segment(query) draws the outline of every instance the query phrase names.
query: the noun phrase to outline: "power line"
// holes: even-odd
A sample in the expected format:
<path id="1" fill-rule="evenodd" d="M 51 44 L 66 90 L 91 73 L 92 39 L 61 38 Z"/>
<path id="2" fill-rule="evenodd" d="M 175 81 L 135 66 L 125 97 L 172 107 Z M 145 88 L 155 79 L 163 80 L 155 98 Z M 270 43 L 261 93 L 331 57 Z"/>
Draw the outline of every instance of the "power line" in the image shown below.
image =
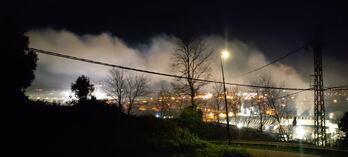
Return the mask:
<path id="1" fill-rule="evenodd" d="M 269 66 L 289 56 L 296 53 L 305 48 L 305 46 L 302 46 L 298 48 L 289 52 L 286 54 L 280 57 L 275 59 L 269 63 L 268 63 L 264 65 L 249 71 L 241 74 L 239 76 L 232 78 L 235 79 L 236 79 L 247 75 L 260 70 Z"/>
<path id="2" fill-rule="evenodd" d="M 348 90 L 348 88 L 336 88 L 332 89 L 328 89 L 331 91 L 341 91 Z"/>
<path id="3" fill-rule="evenodd" d="M 31 50 L 35 52 L 53 56 L 69 59 L 79 61 L 95 64 L 100 65 L 123 69 L 133 71 L 163 76 L 176 78 L 183 79 L 190 79 L 190 78 L 182 76 L 165 73 L 163 73 L 152 71 L 140 69 L 129 67 L 112 64 L 93 60 L 82 58 L 66 55 L 50 51 L 43 50 L 34 48 L 30 48 Z M 247 87 L 258 88 L 269 89 L 288 90 L 301 90 L 299 91 L 306 90 L 313 90 L 309 88 L 300 88 L 280 87 L 265 86 L 253 85 L 246 84 L 232 83 L 225 83 L 225 84 L 234 86 Z M 192 80 L 210 83 L 216 83 L 223 84 L 223 82 L 219 81 L 210 80 L 202 79 L 196 79 L 192 78 Z"/>
<path id="4" fill-rule="evenodd" d="M 312 88 L 307 88 L 309 89 L 307 90 L 303 90 L 299 91 L 288 94 L 280 97 L 274 98 L 276 99 L 280 99 L 291 96 L 298 94 L 302 92 L 308 91 L 308 90 L 312 90 Z"/>
<path id="5" fill-rule="evenodd" d="M 341 86 L 328 87 L 324 90 L 334 91 L 341 90 L 348 90 L 348 85 L 341 85 Z"/>

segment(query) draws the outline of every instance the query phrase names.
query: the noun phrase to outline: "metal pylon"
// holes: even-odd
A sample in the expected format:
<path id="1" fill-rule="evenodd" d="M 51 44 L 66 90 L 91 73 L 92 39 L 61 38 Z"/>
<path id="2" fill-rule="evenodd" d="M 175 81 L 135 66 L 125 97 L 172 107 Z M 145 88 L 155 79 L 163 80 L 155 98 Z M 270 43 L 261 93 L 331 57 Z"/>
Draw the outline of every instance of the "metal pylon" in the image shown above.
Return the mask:
<path id="1" fill-rule="evenodd" d="M 324 98 L 323 81 L 322 58 L 322 47 L 319 41 L 318 42 L 318 38 L 314 38 L 311 44 L 314 56 L 314 86 L 313 84 L 314 92 L 314 127 L 315 125 L 314 134 L 314 141 L 316 145 L 321 146 L 326 146 L 326 132 L 325 115 L 326 117 L 325 110 Z"/>

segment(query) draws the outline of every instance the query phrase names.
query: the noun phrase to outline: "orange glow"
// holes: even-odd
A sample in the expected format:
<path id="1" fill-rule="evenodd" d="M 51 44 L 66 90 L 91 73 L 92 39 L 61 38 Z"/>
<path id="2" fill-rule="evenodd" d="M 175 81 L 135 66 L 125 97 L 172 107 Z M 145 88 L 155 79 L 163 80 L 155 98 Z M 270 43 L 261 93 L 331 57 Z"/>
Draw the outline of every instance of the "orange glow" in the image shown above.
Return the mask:
<path id="1" fill-rule="evenodd" d="M 141 106 L 140 108 L 139 106 L 139 111 L 145 111 L 147 109 L 143 106 Z"/>
<path id="2" fill-rule="evenodd" d="M 209 113 L 208 115 L 208 119 L 214 119 L 214 114 L 213 113 Z"/>

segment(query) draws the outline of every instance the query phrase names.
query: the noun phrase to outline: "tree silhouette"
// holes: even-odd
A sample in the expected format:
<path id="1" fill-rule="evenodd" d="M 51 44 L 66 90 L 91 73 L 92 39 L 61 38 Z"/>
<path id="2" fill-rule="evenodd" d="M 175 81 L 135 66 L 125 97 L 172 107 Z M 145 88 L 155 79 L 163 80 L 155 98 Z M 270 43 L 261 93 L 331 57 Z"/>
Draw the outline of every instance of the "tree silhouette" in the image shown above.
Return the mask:
<path id="1" fill-rule="evenodd" d="M 8 94 L 14 96 L 19 94 L 24 95 L 25 88 L 29 87 L 34 78 L 34 70 L 36 69 L 37 55 L 33 51 L 29 50 L 28 46 L 29 42 L 28 41 L 28 37 L 24 36 L 24 32 L 13 22 L 10 20 L 6 19 L 2 21 L 0 32 L 1 31 L 1 46 L 3 54 L 5 54 L 1 62 L 4 64 L 3 67 L 5 76 L 3 77 L 5 81 L 4 85 Z"/>
<path id="2" fill-rule="evenodd" d="M 266 112 L 268 108 L 266 96 L 268 94 L 265 90 L 261 90 L 257 88 L 254 88 L 253 91 L 258 94 L 257 95 L 252 101 L 252 106 L 253 106 L 259 111 L 257 111 L 259 126 L 259 132 L 261 132 L 262 133 L 267 122 L 271 117 L 267 114 L 266 113 Z M 253 84 L 259 85 L 263 85 L 265 86 L 270 84 L 270 78 L 268 75 L 264 74 L 262 75 L 261 75 L 253 81 Z"/>
<path id="3" fill-rule="evenodd" d="M 222 97 L 223 93 L 223 88 L 222 84 L 218 83 L 215 83 L 212 88 L 213 90 L 213 97 L 212 101 L 215 106 L 216 111 L 218 111 L 216 115 L 215 115 L 217 119 L 217 122 L 220 123 L 220 119 L 219 115 L 221 107 L 223 104 L 222 98 L 221 100 L 220 98 Z"/>
<path id="4" fill-rule="evenodd" d="M 127 85 L 125 73 L 124 71 L 112 68 L 109 72 L 109 78 L 104 81 L 105 83 L 105 87 L 104 89 L 107 94 L 116 100 L 117 100 L 118 107 L 122 110 L 123 110 L 123 102 L 126 96 L 125 90 Z"/>
<path id="5" fill-rule="evenodd" d="M 169 109 L 169 105 L 168 101 L 172 100 L 168 98 L 172 97 L 172 93 L 170 91 L 166 86 L 165 81 L 161 81 L 160 84 L 160 86 L 158 94 L 158 105 L 160 109 L 160 114 L 162 118 L 168 113 Z"/>
<path id="6" fill-rule="evenodd" d="M 131 113 L 132 109 L 136 99 L 139 97 L 144 96 L 148 94 L 148 81 L 149 81 L 145 76 L 141 75 L 130 75 L 130 74 L 126 76 L 126 74 L 123 70 L 112 69 L 108 72 L 110 73 L 109 79 L 105 80 L 105 89 L 104 89 L 107 94 L 115 98 L 118 102 L 118 106 L 121 110 L 125 110 L 123 108 L 124 99 L 127 99 L 128 103 L 127 104 L 127 108 L 126 113 L 129 114 Z"/>
<path id="7" fill-rule="evenodd" d="M 348 112 L 345 112 L 344 116 L 342 118 L 338 124 L 339 127 L 341 131 L 343 131 L 347 133 L 348 131 Z"/>
<path id="8" fill-rule="evenodd" d="M 149 81 L 145 76 L 141 75 L 137 75 L 133 76 L 131 75 L 127 77 L 126 82 L 126 86 L 125 93 L 128 99 L 128 103 L 127 114 L 130 115 L 134 104 L 136 99 L 141 96 L 146 96 L 148 93 L 148 81 Z"/>
<path id="9" fill-rule="evenodd" d="M 286 99 L 279 99 L 282 95 L 284 93 L 282 90 L 276 89 L 266 89 L 258 90 L 256 89 L 255 91 L 258 95 L 257 105 L 259 106 L 260 118 L 260 123 L 262 120 L 262 114 L 267 117 L 268 116 L 273 119 L 277 122 L 279 126 L 278 128 L 279 132 L 282 136 L 281 138 L 285 138 L 285 140 L 287 140 L 289 136 L 289 131 L 286 127 L 282 125 L 282 122 L 281 122 L 284 117 L 289 116 L 289 109 L 287 104 Z M 276 85 L 274 81 L 269 74 L 261 74 L 263 75 L 259 75 L 257 79 L 254 83 L 254 84 L 264 86 L 276 86 Z M 260 124 L 260 129 L 262 129 L 261 126 Z M 260 113 L 263 112 L 265 113 Z"/>
<path id="10" fill-rule="evenodd" d="M 237 88 L 230 88 L 228 93 L 229 93 L 230 99 L 227 100 L 228 106 L 229 109 L 227 109 L 233 113 L 233 117 L 237 125 L 238 119 L 237 114 L 241 111 L 241 107 L 242 103 L 241 100 L 241 96 L 240 96 L 237 94 L 241 91 Z M 231 117 L 230 122 L 232 119 Z"/>
<path id="11" fill-rule="evenodd" d="M 196 39 L 182 40 L 178 40 L 175 51 L 173 54 L 172 63 L 172 67 L 174 71 L 178 72 L 180 76 L 186 77 L 186 79 L 179 79 L 178 84 L 182 91 L 190 95 L 191 99 L 191 105 L 196 109 L 197 105 L 194 99 L 197 93 L 203 86 L 207 84 L 206 82 L 201 82 L 194 79 L 207 79 L 211 76 L 210 71 L 211 73 L 211 66 L 209 60 L 210 57 L 214 51 L 208 48 L 208 46 L 203 39 L 198 38 Z"/>
<path id="12" fill-rule="evenodd" d="M 87 100 L 87 99 L 92 97 L 92 94 L 94 90 L 95 89 L 93 84 L 91 84 L 89 78 L 83 75 L 80 75 L 75 82 L 71 84 L 71 90 L 79 100 L 79 102 Z"/>

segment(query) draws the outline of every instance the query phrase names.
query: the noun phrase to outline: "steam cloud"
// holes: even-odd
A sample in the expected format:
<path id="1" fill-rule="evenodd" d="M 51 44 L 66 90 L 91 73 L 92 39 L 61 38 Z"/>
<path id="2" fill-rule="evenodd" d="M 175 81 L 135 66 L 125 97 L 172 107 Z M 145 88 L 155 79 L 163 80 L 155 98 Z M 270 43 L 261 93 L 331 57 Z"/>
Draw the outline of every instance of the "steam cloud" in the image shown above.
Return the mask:
<path id="1" fill-rule="evenodd" d="M 141 49 L 128 46 L 123 40 L 107 33 L 103 33 L 99 35 L 86 35 L 80 36 L 65 30 L 59 30 L 46 29 L 44 30 L 33 30 L 26 33 L 30 40 L 30 47 L 62 53 L 68 55 L 90 59 L 124 66 L 127 66 L 160 72 L 169 73 L 173 72 L 170 67 L 171 59 L 175 46 L 175 36 L 167 35 L 160 35 L 151 39 L 149 43 L 143 45 Z M 259 72 L 247 76 L 234 79 L 238 75 L 250 70 L 268 63 L 264 55 L 255 47 L 236 39 L 227 41 L 221 36 L 212 35 L 204 37 L 208 45 L 216 51 L 211 59 L 213 80 L 221 80 L 220 64 L 219 53 L 222 49 L 226 48 L 232 52 L 230 59 L 226 60 L 225 64 L 226 72 L 226 82 L 250 83 L 260 74 L 264 72 L 269 74 L 278 86 L 283 85 L 287 87 L 308 88 L 309 84 L 298 73 L 295 69 L 290 66 L 279 63 L 273 65 Z M 31 90 L 38 88 L 60 90 L 66 90 L 70 88 L 70 84 L 80 75 L 84 74 L 90 77 L 93 83 L 98 84 L 107 77 L 109 68 L 102 66 L 70 60 L 55 57 L 42 54 L 38 54 L 39 59 L 38 64 L 38 68 L 35 72 L 36 77 L 32 85 Z M 298 103 L 297 103 L 298 114 L 311 109 L 313 102 L 302 103 L 304 99 L 313 100 L 311 92 L 306 92 L 297 97 Z M 151 78 L 153 84 L 162 80 L 173 81 L 173 79 L 160 76 L 146 75 Z"/>

